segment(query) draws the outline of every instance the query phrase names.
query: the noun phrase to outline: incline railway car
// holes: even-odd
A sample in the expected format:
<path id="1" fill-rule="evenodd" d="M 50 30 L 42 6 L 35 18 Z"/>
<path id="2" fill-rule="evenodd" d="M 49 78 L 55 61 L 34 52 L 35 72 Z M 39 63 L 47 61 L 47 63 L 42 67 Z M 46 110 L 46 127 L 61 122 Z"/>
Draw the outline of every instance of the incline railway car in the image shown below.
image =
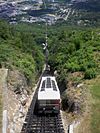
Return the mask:
<path id="1" fill-rule="evenodd" d="M 55 78 L 56 77 L 50 76 L 45 76 L 47 77 L 42 77 L 42 78 L 39 89 L 38 94 L 37 105 L 38 103 L 38 113 L 59 113 L 60 109 L 60 92 L 57 85 Z"/>

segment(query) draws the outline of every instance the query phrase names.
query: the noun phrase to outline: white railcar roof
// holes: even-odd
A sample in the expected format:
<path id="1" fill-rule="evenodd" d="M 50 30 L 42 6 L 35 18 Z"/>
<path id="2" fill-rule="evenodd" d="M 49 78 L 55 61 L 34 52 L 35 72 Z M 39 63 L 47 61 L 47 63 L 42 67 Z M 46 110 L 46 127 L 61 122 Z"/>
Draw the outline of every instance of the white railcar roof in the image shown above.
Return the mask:
<path id="1" fill-rule="evenodd" d="M 51 100 L 60 99 L 60 92 L 58 88 L 57 83 L 55 79 L 55 77 L 51 76 L 45 76 L 47 77 L 42 77 L 42 78 L 39 89 L 38 94 L 38 100 L 44 100 L 48 99 Z"/>

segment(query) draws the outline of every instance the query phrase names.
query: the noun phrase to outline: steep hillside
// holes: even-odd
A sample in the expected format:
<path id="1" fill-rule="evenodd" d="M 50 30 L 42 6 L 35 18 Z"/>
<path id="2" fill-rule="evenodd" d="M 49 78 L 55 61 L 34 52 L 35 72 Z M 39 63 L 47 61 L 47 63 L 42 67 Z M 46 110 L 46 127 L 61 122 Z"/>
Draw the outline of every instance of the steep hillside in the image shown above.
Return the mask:
<path id="1" fill-rule="evenodd" d="M 43 27 L 36 24 L 34 26 L 32 25 L 25 24 L 13 25 L 9 25 L 9 23 L 0 20 L 0 70 L 0 130 L 1 132 L 2 124 L 2 108 L 3 104 L 6 104 L 8 116 L 8 122 L 9 120 L 8 127 L 8 132 L 14 132 L 19 133 L 22 127 L 24 119 L 31 101 L 32 96 L 31 98 L 30 93 L 33 97 L 32 93 L 35 89 L 34 87 L 40 75 L 44 65 L 45 60 L 43 52 L 41 45 L 44 41 L 44 33 L 43 35 L 44 30 L 41 30 L 42 28 Z M 3 80 L 4 73 L 2 71 L 3 68 L 5 70 L 6 67 L 8 69 L 6 79 Z M 3 96 L 3 101 L 2 98 L 2 92 L 7 95 Z"/>
<path id="2" fill-rule="evenodd" d="M 36 26 L 35 28 L 31 28 L 31 26 L 21 24 L 16 26 L 10 26 L 7 22 L 1 21 L 0 22 L 0 67 L 5 67 L 11 69 L 11 70 L 16 69 L 17 69 L 24 74 L 27 79 L 29 85 L 33 84 L 34 85 L 37 75 L 40 73 L 43 67 L 44 63 L 44 57 L 41 45 L 40 44 L 44 41 L 44 37 L 42 36 L 41 32 L 35 30 Z"/>
<path id="3" fill-rule="evenodd" d="M 100 29 L 98 28 L 79 28 L 67 27 L 64 25 L 62 26 L 56 26 L 52 28 L 57 30 L 51 30 L 51 32 L 49 36 L 49 63 L 51 67 L 52 71 L 54 71 L 57 78 L 58 83 L 62 96 L 62 110 L 66 111 L 67 122 L 72 123 L 73 120 L 77 120 L 80 121 L 80 119 L 86 119 L 88 115 L 89 116 L 89 121 L 88 119 L 87 124 L 93 123 L 91 124 L 95 126 L 91 126 L 92 130 L 93 133 L 95 132 L 95 128 L 98 132 L 100 127 L 99 124 L 100 115 L 98 113 L 99 108 L 96 102 L 93 106 L 97 106 L 97 116 L 93 117 L 94 116 L 90 114 L 93 113 L 94 115 L 94 110 L 90 110 L 91 106 L 91 100 L 88 99 L 90 94 L 89 88 L 87 86 L 84 81 L 88 80 L 92 82 L 93 81 L 100 75 L 100 61 L 99 63 L 100 57 L 99 53 L 100 49 L 100 33 Z M 100 98 L 97 94 L 99 91 L 99 85 L 95 86 L 91 89 L 93 89 L 93 93 L 91 94 L 95 95 L 95 93 L 98 98 L 99 101 L 100 99 Z M 84 133 L 87 129 L 86 133 L 89 133 L 90 125 L 87 125 L 85 129 L 80 127 L 79 133 Z M 92 124 L 96 122 L 98 126 L 98 129 L 96 129 L 96 124 Z M 95 118 L 98 116 L 99 118 Z M 97 90 L 97 93 L 95 91 Z M 85 124 L 86 123 L 82 124 L 85 125 Z M 95 112 L 96 114 L 96 109 Z"/>
<path id="4" fill-rule="evenodd" d="M 55 73 L 61 93 L 62 101 L 62 110 L 66 112 L 70 119 L 69 124 L 74 120 L 79 117 L 83 116 L 84 112 L 88 112 L 87 107 L 87 88 L 84 81 L 88 79 L 89 81 L 97 78 L 100 74 L 100 53 L 99 55 L 100 49 L 100 28 L 75 27 L 73 26 L 68 27 L 68 25 L 63 23 L 62 25 L 58 23 L 55 25 L 48 26 L 48 39 L 49 59 L 48 61 L 52 71 Z M 22 23 L 15 25 L 10 25 L 4 21 L 0 21 L 0 67 L 9 68 L 9 73 L 8 84 L 9 90 L 13 90 L 14 98 L 17 93 L 17 98 L 23 100 L 22 97 L 23 95 L 26 96 L 30 91 L 36 82 L 37 78 L 40 74 L 42 70 L 45 60 L 43 52 L 44 52 L 41 44 L 45 42 L 45 25 L 41 24 L 28 24 Z M 97 100 L 98 102 L 99 96 L 97 93 L 99 92 L 98 87 L 99 85 L 91 87 L 93 91 L 92 95 L 97 96 Z M 97 117 L 93 117 L 93 123 L 100 123 L 94 119 L 99 116 L 97 113 Z M 98 107 L 97 110 L 93 110 L 93 114 L 100 109 Z M 96 127 L 96 124 L 92 124 L 94 125 L 93 130 L 94 131 Z M 22 106 L 24 106 L 25 102 L 21 102 Z M 93 106 L 93 109 L 97 104 L 97 102 Z M 21 93 L 24 89 L 24 94 Z M 96 89 L 96 93 L 95 92 Z"/>

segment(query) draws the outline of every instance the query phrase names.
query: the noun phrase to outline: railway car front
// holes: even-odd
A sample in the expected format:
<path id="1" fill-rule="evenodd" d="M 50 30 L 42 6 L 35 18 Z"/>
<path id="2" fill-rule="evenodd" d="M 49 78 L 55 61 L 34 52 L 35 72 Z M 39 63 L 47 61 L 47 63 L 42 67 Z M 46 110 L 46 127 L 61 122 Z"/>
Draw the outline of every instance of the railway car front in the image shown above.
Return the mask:
<path id="1" fill-rule="evenodd" d="M 42 79 L 39 90 L 38 95 L 38 103 L 37 101 L 38 107 L 38 113 L 59 113 L 60 109 L 60 92 L 58 88 L 57 83 L 55 79 L 55 77 L 49 76 L 45 77 L 42 77 Z"/>

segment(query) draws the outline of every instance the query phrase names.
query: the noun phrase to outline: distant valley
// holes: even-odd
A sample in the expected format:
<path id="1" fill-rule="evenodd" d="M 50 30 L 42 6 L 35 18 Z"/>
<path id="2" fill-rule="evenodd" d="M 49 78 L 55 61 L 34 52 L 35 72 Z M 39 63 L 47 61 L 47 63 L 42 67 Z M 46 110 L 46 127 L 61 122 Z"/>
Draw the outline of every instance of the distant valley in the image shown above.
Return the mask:
<path id="1" fill-rule="evenodd" d="M 31 1 L 25 0 L 20 0 L 22 1 L 17 0 L 13 2 L 14 1 L 5 1 L 1 0 L 0 3 L 0 18 L 7 19 L 9 22 L 14 24 L 23 21 L 21 22 L 26 22 L 31 23 L 38 22 L 38 23 L 42 22 L 44 23 L 46 21 L 51 25 L 57 22 L 63 22 L 67 24 L 74 25 L 95 26 L 100 26 L 100 22 L 99 24 L 100 18 L 100 1 L 98 0 L 77 0 L 57 0 L 59 1 L 51 0 L 45 1 L 45 3 L 44 4 L 42 0 L 29 0 Z M 45 4 L 47 5 L 45 8 Z"/>

